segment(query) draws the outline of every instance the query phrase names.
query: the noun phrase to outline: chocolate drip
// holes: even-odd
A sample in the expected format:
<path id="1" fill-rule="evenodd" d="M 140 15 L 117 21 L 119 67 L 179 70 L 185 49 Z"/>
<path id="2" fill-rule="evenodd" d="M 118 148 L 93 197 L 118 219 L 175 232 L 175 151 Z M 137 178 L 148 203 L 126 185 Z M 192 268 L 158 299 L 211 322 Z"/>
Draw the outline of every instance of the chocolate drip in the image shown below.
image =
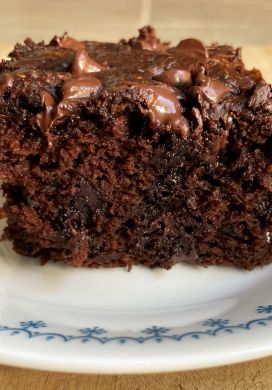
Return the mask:
<path id="1" fill-rule="evenodd" d="M 50 128 L 54 119 L 55 107 L 55 101 L 53 97 L 47 92 L 46 91 L 42 91 L 40 95 L 41 97 L 41 101 L 43 109 L 41 112 L 36 115 L 36 117 L 35 121 L 42 131 L 47 138 L 47 140 L 49 148 L 53 147 L 52 137 L 49 133 Z"/>
<path id="2" fill-rule="evenodd" d="M 43 109 L 42 112 L 38 113 L 36 117 L 36 122 L 37 124 L 46 135 L 48 134 L 48 130 L 51 124 L 53 116 L 53 114 L 55 106 L 55 101 L 53 97 L 48 92 L 44 91 L 42 91 L 40 95 L 41 95 L 41 101 Z"/>

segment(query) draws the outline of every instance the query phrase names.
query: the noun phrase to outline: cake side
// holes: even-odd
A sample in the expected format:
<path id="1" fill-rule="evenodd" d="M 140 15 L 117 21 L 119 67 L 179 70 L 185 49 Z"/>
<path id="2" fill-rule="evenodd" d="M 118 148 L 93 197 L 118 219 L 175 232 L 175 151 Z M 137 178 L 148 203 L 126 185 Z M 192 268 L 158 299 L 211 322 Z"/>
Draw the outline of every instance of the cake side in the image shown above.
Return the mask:
<path id="1" fill-rule="evenodd" d="M 266 83 L 258 70 L 246 71 L 239 51 L 229 46 L 215 45 L 207 46 L 195 39 L 182 40 L 175 48 L 159 41 L 150 26 L 141 30 L 139 37 L 117 43 L 79 42 L 65 34 L 62 38 L 55 37 L 49 45 L 37 44 L 28 39 L 24 45 L 17 45 L 9 60 L 1 63 L 0 108 L 0 176 L 6 201 L 2 210 L 8 224 L 3 237 L 12 241 L 16 251 L 29 256 L 37 256 L 44 260 L 63 260 L 75 266 L 87 265 L 91 267 L 131 266 L 135 264 L 168 268 L 181 260 L 203 265 L 228 264 L 249 269 L 271 261 L 271 163 L 272 101 L 271 86 Z"/>

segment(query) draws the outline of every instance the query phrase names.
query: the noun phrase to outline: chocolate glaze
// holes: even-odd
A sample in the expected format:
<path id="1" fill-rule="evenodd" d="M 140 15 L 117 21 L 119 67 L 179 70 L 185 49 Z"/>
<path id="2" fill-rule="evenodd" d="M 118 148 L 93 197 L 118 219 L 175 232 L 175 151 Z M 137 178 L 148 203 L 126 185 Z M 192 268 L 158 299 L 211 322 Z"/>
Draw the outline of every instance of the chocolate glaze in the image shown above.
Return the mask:
<path id="1" fill-rule="evenodd" d="M 88 73 L 98 72 L 106 68 L 95 61 L 95 60 L 91 58 L 87 51 L 84 49 L 80 49 L 82 50 L 77 50 L 76 53 L 75 57 L 71 70 L 73 74 Z"/>

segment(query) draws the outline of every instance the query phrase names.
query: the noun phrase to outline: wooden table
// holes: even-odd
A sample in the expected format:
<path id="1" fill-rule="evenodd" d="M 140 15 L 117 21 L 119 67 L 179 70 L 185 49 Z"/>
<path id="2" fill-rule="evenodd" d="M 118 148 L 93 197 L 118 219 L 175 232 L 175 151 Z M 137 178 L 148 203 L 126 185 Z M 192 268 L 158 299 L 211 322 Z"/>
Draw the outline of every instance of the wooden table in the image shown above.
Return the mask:
<path id="1" fill-rule="evenodd" d="M 47 0 L 42 4 L 36 0 L 14 0 L 10 2 L 2 2 L 1 7 L 0 32 L 1 40 L 0 55 L 5 55 L 16 41 L 22 41 L 27 34 L 31 35 L 35 40 L 48 39 L 55 33 L 60 34 L 67 30 L 76 37 L 106 40 L 116 40 L 124 36 L 132 36 L 140 26 L 150 23 L 156 26 L 161 36 L 166 40 L 177 42 L 181 37 L 196 36 L 207 42 L 220 41 L 245 46 L 244 55 L 248 67 L 256 66 L 262 70 L 265 77 L 272 80 L 272 50 L 271 25 L 272 1 L 268 0 L 210 0 L 204 5 L 203 0 L 192 0 L 188 1 L 174 0 L 136 0 L 132 1 L 122 0 L 91 0 L 63 1 Z M 250 362 L 224 367 L 186 372 L 148 375 L 85 375 L 52 373 L 0 366 L 0 390 L 37 390 L 48 389 L 67 390 L 71 389 L 120 390 L 165 390 L 261 390 L 272 389 L 272 357 Z M 63 5 L 66 1 L 65 17 L 63 17 Z"/>
<path id="2" fill-rule="evenodd" d="M 141 375 L 86 375 L 45 372 L 0 366 L 0 390 L 90 390 L 272 390 L 272 357 L 246 363 L 203 370 L 173 373 Z"/>

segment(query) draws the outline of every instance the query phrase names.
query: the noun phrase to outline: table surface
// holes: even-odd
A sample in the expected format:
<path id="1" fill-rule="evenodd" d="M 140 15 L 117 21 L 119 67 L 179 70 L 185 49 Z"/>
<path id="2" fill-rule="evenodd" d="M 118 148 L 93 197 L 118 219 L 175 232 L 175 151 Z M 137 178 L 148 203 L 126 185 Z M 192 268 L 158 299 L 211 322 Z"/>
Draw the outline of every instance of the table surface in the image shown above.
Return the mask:
<path id="1" fill-rule="evenodd" d="M 55 34 L 61 34 L 67 30 L 77 37 L 104 40 L 113 40 L 134 35 L 138 27 L 150 23 L 157 27 L 159 34 L 166 40 L 176 42 L 184 37 L 192 36 L 201 37 L 205 42 L 217 41 L 226 42 L 244 46 L 244 56 L 247 66 L 260 68 L 267 80 L 272 81 L 272 58 L 271 25 L 272 2 L 268 0 L 221 0 L 218 8 L 218 0 L 210 0 L 204 8 L 201 0 L 191 0 L 187 2 L 179 0 L 135 0 L 131 2 L 124 0 L 116 0 L 112 2 L 105 0 L 63 0 L 59 2 L 48 0 L 44 2 L 42 12 L 38 0 L 14 0 L 10 2 L 4 2 L 1 9 L 0 31 L 1 35 L 0 55 L 5 56 L 16 41 L 22 41 L 28 34 L 36 40 L 43 39 L 47 40 Z M 44 372 L 0 366 L 0 390 L 64 389 L 135 390 L 167 389 L 172 390 L 202 390 L 206 389 L 243 390 L 263 390 L 272 388 L 272 378 L 271 374 L 272 357 L 250 362 L 210 369 L 175 373 L 140 375 L 85 375 Z M 64 5 L 66 6 L 64 19 L 62 15 Z"/>
<path id="2" fill-rule="evenodd" d="M 91 390 L 193 390 L 268 390 L 272 389 L 272 378 L 271 374 L 272 362 L 272 357 L 250 362 L 227 366 L 203 370 L 198 370 L 183 372 L 159 374 L 137 375 L 91 375 L 69 374 L 37 371 L 3 366 L 0 366 L 0 390 L 7 390 Z"/>

